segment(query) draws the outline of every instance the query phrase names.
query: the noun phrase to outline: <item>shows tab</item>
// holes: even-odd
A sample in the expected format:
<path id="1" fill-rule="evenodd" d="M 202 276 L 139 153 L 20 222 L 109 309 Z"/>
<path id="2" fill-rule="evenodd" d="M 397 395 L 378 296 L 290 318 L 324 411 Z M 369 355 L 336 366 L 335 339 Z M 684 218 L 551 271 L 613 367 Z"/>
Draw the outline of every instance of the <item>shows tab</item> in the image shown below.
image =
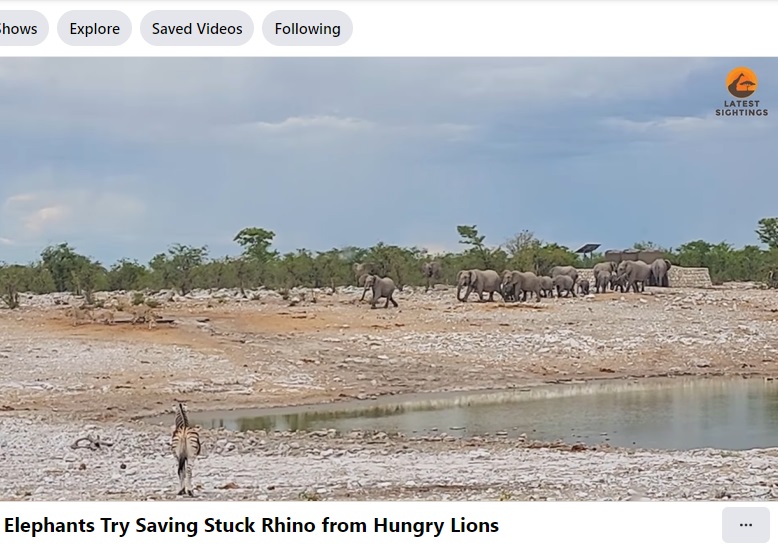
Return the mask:
<path id="1" fill-rule="evenodd" d="M 351 36 L 353 29 L 352 21 L 344 12 L 332 10 L 283 10 L 270 13 L 264 21 L 263 26 L 263 32 L 266 38 L 271 44 L 279 46 L 335 46 L 344 44 Z"/>
<path id="2" fill-rule="evenodd" d="M 47 36 L 49 29 L 48 22 L 44 15 L 36 11 L 28 10 L 19 10 L 17 11 L 0 11 L 0 46 L 32 46 L 40 44 Z"/>
<path id="3" fill-rule="evenodd" d="M 234 10 L 166 11 L 161 10 L 151 12 L 145 16 L 141 24 L 141 34 L 148 43 L 155 46 L 239 46 L 245 44 L 253 36 L 254 28 L 253 21 L 248 14 L 242 11 Z"/>
<path id="4" fill-rule="evenodd" d="M 120 11 L 112 10 L 78 10 L 65 13 L 61 18 L 58 25 L 58 31 L 61 38 L 66 44 L 73 46 L 118 46 L 127 41 L 131 32 L 131 22 L 127 15 Z"/>

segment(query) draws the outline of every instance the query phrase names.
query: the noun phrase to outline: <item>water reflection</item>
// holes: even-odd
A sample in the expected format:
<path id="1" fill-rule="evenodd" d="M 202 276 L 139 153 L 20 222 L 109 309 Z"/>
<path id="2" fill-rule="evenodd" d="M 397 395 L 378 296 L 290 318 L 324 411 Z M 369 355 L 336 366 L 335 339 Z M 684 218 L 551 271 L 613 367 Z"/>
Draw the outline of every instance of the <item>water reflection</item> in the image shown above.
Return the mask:
<path id="1" fill-rule="evenodd" d="M 642 383 L 571 386 L 564 388 L 534 388 L 530 391 L 474 396 L 459 395 L 431 400 L 422 399 L 355 408 L 344 405 L 334 409 L 325 405 L 292 411 L 249 411 L 193 415 L 192 421 L 207 427 L 223 427 L 235 430 L 316 430 L 320 429 L 401 431 L 409 435 L 422 435 L 441 430 L 455 436 L 472 436 L 503 432 L 512 438 L 524 433 L 532 439 L 595 443 L 607 441 L 610 445 L 665 449 L 687 449 L 707 447 L 736 450 L 778 445 L 778 383 L 761 380 L 679 380 L 651 385 Z"/>

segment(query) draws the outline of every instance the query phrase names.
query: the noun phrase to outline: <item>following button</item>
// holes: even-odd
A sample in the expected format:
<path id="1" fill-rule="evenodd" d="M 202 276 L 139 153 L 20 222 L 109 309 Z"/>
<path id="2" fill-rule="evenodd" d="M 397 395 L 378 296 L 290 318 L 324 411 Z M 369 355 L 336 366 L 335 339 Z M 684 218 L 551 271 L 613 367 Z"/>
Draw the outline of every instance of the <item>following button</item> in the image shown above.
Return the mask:
<path id="1" fill-rule="evenodd" d="M 353 24 L 349 17 L 341 11 L 329 10 L 283 10 L 270 13 L 263 22 L 263 32 L 267 40 L 272 44 L 278 46 L 333 46 L 342 45 L 351 37 L 353 30 Z"/>

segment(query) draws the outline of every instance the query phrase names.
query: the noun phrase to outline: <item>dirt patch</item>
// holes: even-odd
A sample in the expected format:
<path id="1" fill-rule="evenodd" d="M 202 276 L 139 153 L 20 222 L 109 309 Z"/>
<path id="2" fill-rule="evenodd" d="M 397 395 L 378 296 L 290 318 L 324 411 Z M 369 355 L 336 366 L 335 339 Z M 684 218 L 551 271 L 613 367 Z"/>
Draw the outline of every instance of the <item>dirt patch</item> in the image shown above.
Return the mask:
<path id="1" fill-rule="evenodd" d="M 424 292 L 407 289 L 398 297 L 400 308 L 374 309 L 357 300 L 361 291 L 316 294 L 316 302 L 287 300 L 268 292 L 257 302 L 228 294 L 215 298 L 161 299 L 160 315 L 176 319 L 174 325 L 86 324 L 74 327 L 62 311 L 39 297 L 25 300 L 22 310 L 0 312 L 0 329 L 5 347 L 0 350 L 0 395 L 14 409 L 55 410 L 77 416 L 116 420 L 167 409 L 173 399 L 187 399 L 193 408 L 205 409 L 302 404 L 403 393 L 514 387 L 529 383 L 565 381 L 575 379 L 726 374 L 778 374 L 778 313 L 778 298 L 773 291 L 743 290 L 650 289 L 640 294 L 607 293 L 588 297 L 543 299 L 540 303 L 458 302 L 453 289 Z"/>

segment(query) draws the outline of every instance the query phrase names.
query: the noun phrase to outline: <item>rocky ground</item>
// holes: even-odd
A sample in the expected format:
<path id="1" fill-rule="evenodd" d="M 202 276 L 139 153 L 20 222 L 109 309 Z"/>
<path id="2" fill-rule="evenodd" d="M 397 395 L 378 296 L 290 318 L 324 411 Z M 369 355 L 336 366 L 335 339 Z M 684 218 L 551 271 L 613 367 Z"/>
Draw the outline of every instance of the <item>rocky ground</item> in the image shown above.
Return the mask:
<path id="1" fill-rule="evenodd" d="M 571 299 L 548 299 L 539 304 L 458 303 L 450 287 L 425 293 L 408 289 L 396 295 L 401 307 L 375 310 L 358 301 L 361 290 L 292 292 L 287 298 L 263 290 L 243 300 L 229 291 L 199 292 L 185 298 L 164 294 L 153 295 L 163 316 L 176 319 L 173 325 L 74 325 L 64 315 L 63 295 L 25 297 L 19 310 L 0 311 L 0 499 L 170 499 L 176 488 L 175 463 L 168 449 L 169 427 L 141 423 L 140 418 L 169 413 L 173 400 L 186 400 L 191 411 L 370 399 L 389 394 L 513 387 L 541 383 L 652 376 L 722 375 L 778 375 L 778 293 L 742 285 L 705 290 L 648 288 L 644 294 L 609 294 Z M 715 451 L 668 452 L 541 444 L 527 439 L 399 438 L 382 432 L 241 434 L 216 430 L 202 432 L 207 451 L 194 466 L 198 499 L 623 499 L 633 496 L 655 499 L 762 499 L 772 496 L 776 475 L 769 463 L 776 451 Z M 74 441 L 91 433 L 113 444 L 99 449 L 70 448 Z"/>

